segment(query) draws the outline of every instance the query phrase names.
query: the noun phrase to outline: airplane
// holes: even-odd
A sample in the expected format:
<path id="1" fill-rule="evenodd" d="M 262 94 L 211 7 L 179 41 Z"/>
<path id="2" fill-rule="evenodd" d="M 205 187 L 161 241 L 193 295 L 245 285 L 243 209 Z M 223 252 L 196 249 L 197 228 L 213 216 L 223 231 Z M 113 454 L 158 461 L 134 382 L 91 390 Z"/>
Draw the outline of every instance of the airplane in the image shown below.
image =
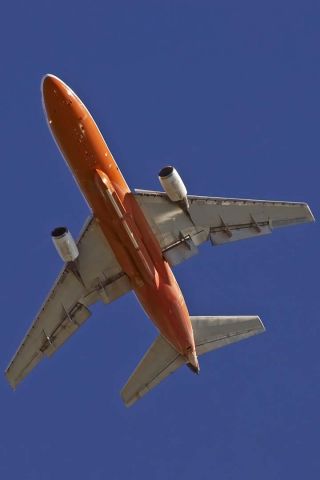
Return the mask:
<path id="1" fill-rule="evenodd" d="M 277 227 L 315 221 L 306 203 L 210 197 L 189 195 L 179 174 L 173 166 L 165 166 L 159 173 L 159 179 L 164 191 L 130 190 L 94 120 L 85 106 L 67 84 L 53 74 L 46 74 L 41 85 L 43 106 L 49 129 L 72 173 L 92 212 L 76 243 L 66 226 L 54 228 L 51 235 L 54 245 L 64 264 L 63 268 L 6 371 L 6 377 L 14 389 L 44 357 L 51 357 L 90 316 L 90 306 L 99 301 L 108 304 L 128 292 L 133 291 L 144 310 L 159 331 L 159 335 L 148 350 L 121 391 L 121 396 L 126 406 L 130 406 L 182 365 L 186 365 L 194 373 L 199 374 L 199 355 L 263 332 L 264 326 L 258 316 L 190 316 L 182 293 L 172 271 L 173 267 L 197 254 L 199 245 L 209 240 L 213 246 L 227 244 L 239 240 L 269 234 Z"/>

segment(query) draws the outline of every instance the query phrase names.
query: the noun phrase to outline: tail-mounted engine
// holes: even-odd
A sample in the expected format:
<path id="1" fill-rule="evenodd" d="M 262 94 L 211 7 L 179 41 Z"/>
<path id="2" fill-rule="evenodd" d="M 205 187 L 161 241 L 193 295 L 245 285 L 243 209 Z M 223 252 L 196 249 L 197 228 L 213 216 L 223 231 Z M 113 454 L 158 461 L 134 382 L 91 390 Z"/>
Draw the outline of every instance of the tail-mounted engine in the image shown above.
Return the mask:
<path id="1" fill-rule="evenodd" d="M 53 243 L 57 251 L 64 262 L 73 262 L 79 256 L 79 252 L 76 244 L 72 236 L 66 227 L 56 227 L 51 233 Z"/>
<path id="2" fill-rule="evenodd" d="M 182 208 L 187 209 L 189 208 L 189 204 L 187 196 L 187 191 L 185 186 L 179 174 L 175 168 L 171 166 L 167 166 L 162 168 L 158 175 L 159 176 L 159 180 L 164 190 L 171 201 L 179 203 Z"/>

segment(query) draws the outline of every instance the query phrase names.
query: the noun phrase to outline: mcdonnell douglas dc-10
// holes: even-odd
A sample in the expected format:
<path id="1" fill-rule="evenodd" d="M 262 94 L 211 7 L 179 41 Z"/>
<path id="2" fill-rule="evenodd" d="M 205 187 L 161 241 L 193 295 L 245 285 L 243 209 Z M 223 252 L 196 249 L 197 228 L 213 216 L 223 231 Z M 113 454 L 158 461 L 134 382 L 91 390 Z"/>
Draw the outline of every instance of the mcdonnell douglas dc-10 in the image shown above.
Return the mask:
<path id="1" fill-rule="evenodd" d="M 65 265 L 6 371 L 7 378 L 14 389 L 44 356 L 49 357 L 90 317 L 89 307 L 99 300 L 108 303 L 133 290 L 146 313 L 159 331 L 159 335 L 146 353 L 122 390 L 121 397 L 128 407 L 185 363 L 194 373 L 199 373 L 198 356 L 215 349 L 265 331 L 259 316 L 190 316 L 182 293 L 172 271 L 172 267 L 195 255 L 200 244 L 209 240 L 215 246 L 269 233 L 277 227 L 313 221 L 313 216 L 307 204 L 301 203 L 221 198 L 187 195 L 187 190 L 177 171 L 171 166 L 164 167 L 159 173 L 159 179 L 164 191 L 130 190 L 98 128 L 86 107 L 71 89 L 55 75 L 45 75 L 42 84 L 43 105 L 49 128 L 78 185 L 92 210 L 92 215 L 85 224 L 76 243 L 66 227 L 55 228 L 52 232 L 52 240 Z"/>

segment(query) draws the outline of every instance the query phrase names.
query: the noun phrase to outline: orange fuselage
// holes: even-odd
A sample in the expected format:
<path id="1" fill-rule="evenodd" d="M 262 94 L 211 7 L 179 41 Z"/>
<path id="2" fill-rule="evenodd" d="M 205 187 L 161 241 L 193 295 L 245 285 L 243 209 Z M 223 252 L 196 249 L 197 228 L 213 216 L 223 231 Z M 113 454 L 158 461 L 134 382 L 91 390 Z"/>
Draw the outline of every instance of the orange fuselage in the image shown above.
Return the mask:
<path id="1" fill-rule="evenodd" d="M 44 107 L 50 129 L 80 188 L 92 210 L 93 214 L 97 220 L 106 239 L 123 270 L 131 280 L 132 286 L 143 308 L 162 334 L 176 350 L 187 358 L 188 353 L 195 351 L 193 332 L 187 308 L 183 296 L 169 265 L 164 259 L 158 242 L 135 198 L 123 177 L 107 145 L 87 108 L 68 86 L 56 77 L 49 75 L 44 78 L 42 87 Z"/>

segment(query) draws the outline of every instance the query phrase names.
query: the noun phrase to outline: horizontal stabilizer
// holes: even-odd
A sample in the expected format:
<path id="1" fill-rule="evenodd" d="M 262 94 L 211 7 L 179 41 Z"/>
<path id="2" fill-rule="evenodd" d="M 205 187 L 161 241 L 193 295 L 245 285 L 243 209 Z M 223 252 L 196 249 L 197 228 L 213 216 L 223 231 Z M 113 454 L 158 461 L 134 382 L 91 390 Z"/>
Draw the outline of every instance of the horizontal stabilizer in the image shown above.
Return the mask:
<path id="1" fill-rule="evenodd" d="M 160 335 L 154 342 L 144 356 L 124 387 L 121 392 L 121 396 L 126 406 L 130 406 L 136 401 L 157 385 L 170 374 L 177 370 L 181 365 L 185 363 L 185 359 Z"/>
<path id="2" fill-rule="evenodd" d="M 130 406 L 143 396 L 181 366 L 186 363 L 186 359 L 179 354 L 162 336 L 159 336 L 150 347 L 131 376 L 121 392 L 121 396 L 126 406 Z M 255 316 L 202 316 L 200 317 L 190 317 L 194 333 L 197 354 L 201 355 L 207 352 L 241 340 L 264 331 L 264 327 L 259 317 Z"/>
<path id="3" fill-rule="evenodd" d="M 262 322 L 258 316 L 200 316 L 196 317 L 190 317 L 194 333 L 197 354 L 201 355 L 210 351 L 244 339 L 256 334 L 261 333 L 265 330 Z"/>

